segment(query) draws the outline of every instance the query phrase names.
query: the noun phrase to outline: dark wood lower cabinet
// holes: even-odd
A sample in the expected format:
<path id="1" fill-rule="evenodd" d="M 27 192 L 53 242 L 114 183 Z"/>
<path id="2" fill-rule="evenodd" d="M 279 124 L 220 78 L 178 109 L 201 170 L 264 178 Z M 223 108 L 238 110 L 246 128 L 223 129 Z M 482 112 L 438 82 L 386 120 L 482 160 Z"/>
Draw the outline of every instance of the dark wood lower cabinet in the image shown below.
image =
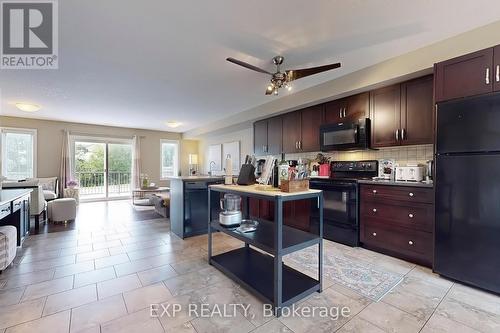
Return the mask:
<path id="1" fill-rule="evenodd" d="M 432 266 L 433 254 L 434 208 L 433 189 L 401 186 L 367 185 L 361 184 L 360 211 L 360 239 L 364 247 L 427 266 Z"/>
<path id="2" fill-rule="evenodd" d="M 301 230 L 308 231 L 310 230 L 310 226 L 311 204 L 310 200 L 297 200 L 299 201 L 285 202 L 283 206 L 284 214 L 283 212 L 284 224 Z M 266 200 L 261 200 L 253 198 L 249 198 L 249 207 L 250 217 L 254 218 L 258 218 L 270 221 L 274 221 L 274 203 Z"/>

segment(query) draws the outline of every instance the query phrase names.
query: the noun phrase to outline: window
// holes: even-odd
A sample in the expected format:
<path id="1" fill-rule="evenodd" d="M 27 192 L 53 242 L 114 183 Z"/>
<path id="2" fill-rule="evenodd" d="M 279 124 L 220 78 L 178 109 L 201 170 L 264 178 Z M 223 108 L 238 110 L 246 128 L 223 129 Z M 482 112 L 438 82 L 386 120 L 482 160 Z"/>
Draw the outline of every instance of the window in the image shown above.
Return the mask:
<path id="1" fill-rule="evenodd" d="M 26 129 L 4 128 L 0 128 L 1 134 L 1 172 L 4 177 L 11 180 L 17 180 L 29 178 L 34 178 L 36 175 L 36 130 Z"/>
<path id="2" fill-rule="evenodd" d="M 179 142 L 177 141 L 165 140 L 161 140 L 161 179 L 164 179 L 168 177 L 177 176 L 179 173 Z"/>

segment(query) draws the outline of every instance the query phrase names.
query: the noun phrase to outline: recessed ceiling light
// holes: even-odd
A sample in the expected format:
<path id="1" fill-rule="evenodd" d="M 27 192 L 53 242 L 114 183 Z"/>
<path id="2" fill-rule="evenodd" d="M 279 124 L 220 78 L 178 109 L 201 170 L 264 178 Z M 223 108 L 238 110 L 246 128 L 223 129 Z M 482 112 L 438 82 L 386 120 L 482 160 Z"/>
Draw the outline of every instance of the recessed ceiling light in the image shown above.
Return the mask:
<path id="1" fill-rule="evenodd" d="M 25 112 L 35 112 L 40 110 L 41 108 L 39 105 L 27 103 L 17 103 L 15 104 L 18 109 Z"/>
<path id="2" fill-rule="evenodd" d="M 168 127 L 172 128 L 176 128 L 182 125 L 182 124 L 176 121 L 168 121 L 167 124 Z"/>

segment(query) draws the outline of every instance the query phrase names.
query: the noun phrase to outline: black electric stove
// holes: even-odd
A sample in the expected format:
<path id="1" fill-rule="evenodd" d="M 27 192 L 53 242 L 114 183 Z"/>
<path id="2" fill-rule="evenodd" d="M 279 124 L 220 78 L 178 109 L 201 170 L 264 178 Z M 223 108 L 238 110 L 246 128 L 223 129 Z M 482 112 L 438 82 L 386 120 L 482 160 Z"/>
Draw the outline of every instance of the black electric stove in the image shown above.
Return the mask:
<path id="1" fill-rule="evenodd" d="M 371 160 L 369 161 L 342 161 L 332 162 L 330 166 L 331 170 L 331 178 L 311 178 L 310 183 L 310 188 L 323 190 L 324 202 L 323 216 L 324 220 L 323 234 L 324 238 L 350 246 L 359 246 L 359 197 L 358 180 L 365 179 L 370 179 L 378 175 L 378 161 Z M 318 229 L 319 213 L 317 209 L 312 211 L 311 224 Z"/>

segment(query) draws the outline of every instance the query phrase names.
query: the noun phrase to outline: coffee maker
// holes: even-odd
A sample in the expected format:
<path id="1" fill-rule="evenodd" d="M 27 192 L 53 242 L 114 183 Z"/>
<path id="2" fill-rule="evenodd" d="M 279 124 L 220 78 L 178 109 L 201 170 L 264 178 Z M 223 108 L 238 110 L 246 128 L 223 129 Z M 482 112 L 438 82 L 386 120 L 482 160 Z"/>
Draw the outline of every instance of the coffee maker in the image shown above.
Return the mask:
<path id="1" fill-rule="evenodd" d="M 219 215 L 219 223 L 222 225 L 227 227 L 240 225 L 242 220 L 241 203 L 241 197 L 237 195 L 231 194 L 225 194 L 223 199 L 220 200 L 220 207 L 222 210 Z"/>

